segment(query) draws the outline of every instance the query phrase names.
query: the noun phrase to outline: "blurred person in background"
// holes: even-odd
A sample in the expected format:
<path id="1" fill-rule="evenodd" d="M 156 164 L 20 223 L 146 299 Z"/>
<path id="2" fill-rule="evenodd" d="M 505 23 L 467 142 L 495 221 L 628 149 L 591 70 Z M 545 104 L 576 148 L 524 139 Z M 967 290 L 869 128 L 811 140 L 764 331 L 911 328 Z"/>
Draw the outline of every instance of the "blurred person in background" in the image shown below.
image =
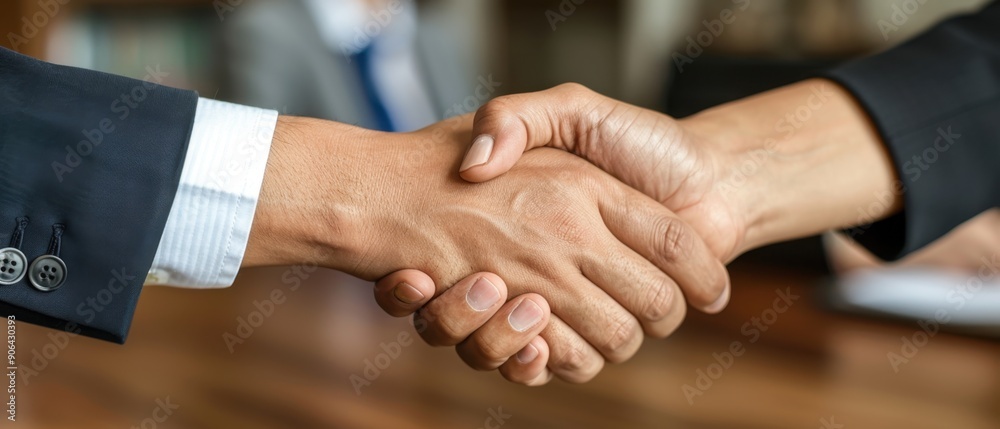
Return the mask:
<path id="1" fill-rule="evenodd" d="M 226 62 L 227 88 L 235 102 L 257 106 L 270 106 L 285 113 L 328 119 L 383 131 L 415 131 L 447 117 L 465 113 L 455 107 L 480 83 L 468 78 L 473 68 L 459 56 L 470 48 L 459 45 L 454 29 L 437 24 L 443 19 L 425 11 L 422 25 L 418 26 L 417 8 L 413 1 L 340 0 L 301 0 L 287 1 L 263 0 L 246 4 L 223 29 L 223 48 L 228 58 Z M 485 89 L 491 95 L 497 88 L 491 86 Z"/>

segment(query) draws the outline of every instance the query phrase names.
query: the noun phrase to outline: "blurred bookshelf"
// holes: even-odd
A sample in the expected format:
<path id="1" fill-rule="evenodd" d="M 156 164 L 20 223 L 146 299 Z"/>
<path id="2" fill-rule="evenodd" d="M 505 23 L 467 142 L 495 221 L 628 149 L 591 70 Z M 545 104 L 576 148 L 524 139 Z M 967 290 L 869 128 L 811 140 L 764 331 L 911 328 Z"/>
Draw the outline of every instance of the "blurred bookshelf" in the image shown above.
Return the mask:
<path id="1" fill-rule="evenodd" d="M 219 68 L 217 51 L 219 18 L 212 0 L 12 0 L 0 7 L 0 31 L 4 35 L 2 45 L 21 53 L 55 63 L 97 70 L 142 79 L 155 69 L 165 75 L 161 83 L 171 86 L 196 90 L 209 97 L 219 89 Z"/>

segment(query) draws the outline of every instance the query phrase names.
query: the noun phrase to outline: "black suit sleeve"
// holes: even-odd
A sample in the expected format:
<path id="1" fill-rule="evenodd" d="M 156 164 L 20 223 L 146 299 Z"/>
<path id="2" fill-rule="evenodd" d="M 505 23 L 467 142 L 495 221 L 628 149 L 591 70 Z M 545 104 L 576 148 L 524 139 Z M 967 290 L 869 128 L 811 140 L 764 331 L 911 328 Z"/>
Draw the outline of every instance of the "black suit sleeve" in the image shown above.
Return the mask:
<path id="1" fill-rule="evenodd" d="M 1000 203 L 1000 104 L 1000 3 L 992 3 L 978 13 L 949 19 L 910 41 L 883 53 L 847 64 L 826 73 L 826 77 L 833 79 L 851 91 L 868 112 L 892 155 L 902 187 L 905 207 L 902 213 L 885 220 L 847 231 L 853 238 L 884 259 L 896 259 L 916 250 L 940 237 L 963 222 Z"/>
<path id="2" fill-rule="evenodd" d="M 66 278 L 58 289 L 46 292 L 31 286 L 28 276 L 16 284 L 0 286 L 0 312 L 22 320 L 118 342 L 125 340 L 140 291 L 161 237 L 177 188 L 198 101 L 195 93 L 154 84 L 160 77 L 158 66 L 146 68 L 150 73 L 146 80 L 138 80 L 92 71 L 49 64 L 0 48 L 0 247 L 7 247 L 16 229 L 17 219 L 27 218 L 20 247 L 29 262 L 42 255 L 57 252 L 66 265 Z M 53 232 L 61 227 L 61 237 Z"/>

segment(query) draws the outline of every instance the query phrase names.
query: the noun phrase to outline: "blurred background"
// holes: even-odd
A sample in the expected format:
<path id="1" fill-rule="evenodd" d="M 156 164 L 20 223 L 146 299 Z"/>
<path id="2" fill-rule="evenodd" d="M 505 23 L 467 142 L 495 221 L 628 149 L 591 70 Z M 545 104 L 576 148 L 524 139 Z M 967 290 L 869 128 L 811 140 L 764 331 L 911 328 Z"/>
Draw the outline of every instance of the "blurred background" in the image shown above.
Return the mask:
<path id="1" fill-rule="evenodd" d="M 233 287 L 210 292 L 151 286 L 142 295 L 127 345 L 120 346 L 23 324 L 19 325 L 19 420 L 1 426 L 39 428 L 424 428 L 670 427 L 675 428 L 1000 428 L 1000 287 L 992 274 L 1000 270 L 1000 214 L 992 210 L 969 222 L 944 239 L 901 262 L 886 267 L 838 233 L 755 250 L 731 264 L 734 288 L 730 307 L 719 316 L 693 313 L 672 338 L 648 341 L 633 360 L 609 367 L 590 384 L 526 388 L 508 384 L 498 374 L 473 372 L 449 349 L 433 349 L 415 340 L 411 322 L 384 315 L 373 302 L 371 285 L 335 272 L 307 267 L 244 270 Z M 714 105 L 799 80 L 838 63 L 889 48 L 953 14 L 977 10 L 982 0 L 493 0 L 6 0 L 0 7 L 3 46 L 48 61 L 142 78 L 155 71 L 168 85 L 196 90 L 203 96 L 392 131 L 407 131 L 472 110 L 496 95 L 539 90 L 574 80 L 612 97 L 681 117 Z M 262 305 L 279 290 L 284 299 Z"/>

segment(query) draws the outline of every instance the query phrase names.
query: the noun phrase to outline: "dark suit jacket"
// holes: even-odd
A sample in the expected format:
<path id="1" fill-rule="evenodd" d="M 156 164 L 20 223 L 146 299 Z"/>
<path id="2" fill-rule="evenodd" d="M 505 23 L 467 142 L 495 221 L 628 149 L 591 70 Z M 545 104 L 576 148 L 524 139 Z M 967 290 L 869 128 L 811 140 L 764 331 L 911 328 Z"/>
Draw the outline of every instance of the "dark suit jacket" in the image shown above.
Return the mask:
<path id="1" fill-rule="evenodd" d="M 891 154 L 904 192 L 905 209 L 902 213 L 880 222 L 846 231 L 850 235 L 883 259 L 899 258 L 935 240 L 963 222 L 1000 203 L 1000 94 L 1000 2 L 994 2 L 978 13 L 949 19 L 923 34 L 886 52 L 850 63 L 831 71 L 826 75 L 850 90 L 869 113 Z"/>
<path id="2" fill-rule="evenodd" d="M 29 218 L 20 249 L 30 261 L 50 251 L 54 225 L 65 225 L 57 249 L 67 268 L 65 281 L 60 288 L 45 293 L 30 285 L 27 276 L 17 284 L 0 286 L 0 312 L 21 320 L 119 342 L 124 342 L 140 291 L 157 248 L 176 192 L 198 100 L 195 93 L 104 73 L 49 64 L 0 48 L 0 247 L 6 247 L 15 230 L 16 218 Z"/>

